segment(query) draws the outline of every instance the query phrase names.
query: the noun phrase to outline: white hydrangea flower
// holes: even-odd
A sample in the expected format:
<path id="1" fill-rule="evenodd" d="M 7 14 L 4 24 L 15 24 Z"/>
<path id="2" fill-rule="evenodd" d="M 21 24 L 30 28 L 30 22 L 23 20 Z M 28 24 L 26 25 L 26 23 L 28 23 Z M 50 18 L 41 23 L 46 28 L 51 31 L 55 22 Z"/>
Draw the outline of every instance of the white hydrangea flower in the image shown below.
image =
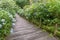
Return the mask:
<path id="1" fill-rule="evenodd" d="M 4 25 L 7 23 L 2 23 Z"/>
<path id="2" fill-rule="evenodd" d="M 14 18 L 13 17 L 12 22 L 16 22 L 16 19 Z"/>
<path id="3" fill-rule="evenodd" d="M 5 22 L 5 19 L 2 19 L 1 22 Z"/>
<path id="4" fill-rule="evenodd" d="M 10 18 L 13 18 L 13 15 L 9 15 Z"/>
<path id="5" fill-rule="evenodd" d="M 28 19 L 28 17 L 25 18 Z"/>
<path id="6" fill-rule="evenodd" d="M 13 33 L 13 29 L 12 27 L 10 32 Z"/>
<path id="7" fill-rule="evenodd" d="M 49 19 L 48 21 L 50 21 Z"/>
<path id="8" fill-rule="evenodd" d="M 15 26 L 15 23 L 12 23 L 12 26 Z"/>
<path id="9" fill-rule="evenodd" d="M 2 24 L 0 24 L 0 28 L 2 28 Z"/>

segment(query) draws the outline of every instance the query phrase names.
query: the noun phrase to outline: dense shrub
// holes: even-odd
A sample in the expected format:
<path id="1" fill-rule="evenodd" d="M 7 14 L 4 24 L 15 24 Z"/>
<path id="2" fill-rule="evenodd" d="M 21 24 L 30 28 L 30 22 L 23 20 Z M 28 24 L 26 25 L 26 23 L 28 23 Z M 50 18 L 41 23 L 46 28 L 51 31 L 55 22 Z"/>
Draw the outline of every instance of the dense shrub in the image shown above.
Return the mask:
<path id="1" fill-rule="evenodd" d="M 20 15 L 23 16 L 30 21 L 31 21 L 39 25 L 40 25 L 40 27 L 45 29 L 49 31 L 50 32 L 54 33 L 55 29 L 58 29 L 57 32 L 59 29 L 58 28 L 60 28 L 60 1 L 58 0 L 51 0 L 47 1 L 44 5 L 44 3 L 35 3 L 27 7 L 25 6 L 24 8 L 24 12 L 18 14 L 22 14 Z M 58 25 L 57 28 L 56 28 L 55 27 L 56 23 Z M 42 25 L 42 26 L 41 27 L 41 25 Z M 43 27 L 43 25 L 44 25 L 44 26 Z M 60 34 L 60 31 L 59 32 Z M 56 34 L 57 34 L 57 33 L 56 32 Z"/>
<path id="2" fill-rule="evenodd" d="M 23 9 L 19 9 L 17 12 L 19 15 L 24 16 L 24 10 Z"/>
<path id="3" fill-rule="evenodd" d="M 22 8 L 26 5 L 30 4 L 29 3 L 29 0 L 13 0 L 17 2 L 15 3 Z"/>
<path id="4" fill-rule="evenodd" d="M 0 10 L 0 40 L 5 40 L 5 37 L 9 35 L 10 33 L 10 32 L 12 25 L 13 19 L 14 21 L 13 15 L 6 11 L 2 10 Z"/>
<path id="5" fill-rule="evenodd" d="M 19 8 L 13 0 L 0 0 L 0 8 L 2 8 L 2 9 L 7 11 L 13 14 L 17 13 L 16 12 Z"/>
<path id="6" fill-rule="evenodd" d="M 15 13 L 19 10 L 20 6 L 19 8 L 13 0 L 0 0 L 0 40 L 5 40 L 5 37 L 9 35 L 12 27 L 13 26 L 15 25 L 15 21 L 16 21 L 14 17 L 15 17 Z"/>

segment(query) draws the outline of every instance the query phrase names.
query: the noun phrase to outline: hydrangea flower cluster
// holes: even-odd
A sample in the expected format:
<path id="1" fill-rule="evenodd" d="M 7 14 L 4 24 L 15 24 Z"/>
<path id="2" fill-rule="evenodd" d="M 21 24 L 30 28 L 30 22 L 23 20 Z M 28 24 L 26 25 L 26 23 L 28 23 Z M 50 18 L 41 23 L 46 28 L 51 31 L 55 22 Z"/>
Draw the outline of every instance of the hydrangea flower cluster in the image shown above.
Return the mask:
<path id="1" fill-rule="evenodd" d="M 12 15 L 12 14 L 3 10 L 0 10 L 0 30 L 1 32 L 0 32 L 0 37 L 2 34 L 4 36 L 6 35 L 7 36 L 7 34 L 9 34 L 9 33 L 13 33 L 13 28 L 15 26 L 15 22 L 16 22 L 14 15 Z M 3 33 L 2 32 L 3 31 Z M 4 33 L 4 34 L 3 34 Z"/>
<path id="2" fill-rule="evenodd" d="M 10 32 L 13 33 L 13 28 L 15 25 L 16 20 L 13 16 L 12 14 L 8 13 L 8 14 L 11 19 L 12 23 L 12 27 Z"/>
<path id="3" fill-rule="evenodd" d="M 0 23 L 1 22 L 0 27 L 1 29 L 4 24 L 5 26 L 5 19 L 1 19 Z"/>
<path id="4" fill-rule="evenodd" d="M 14 26 L 16 21 L 14 17 L 12 17 L 14 16 L 10 14 L 9 16 L 12 20 L 12 26 Z"/>
<path id="5" fill-rule="evenodd" d="M 15 23 L 16 21 L 12 14 L 8 13 L 9 17 L 10 17 L 12 22 L 12 26 L 15 26 Z M 4 25 L 6 24 L 6 20 L 5 19 L 1 19 L 0 22 L 0 30 L 3 26 Z"/>

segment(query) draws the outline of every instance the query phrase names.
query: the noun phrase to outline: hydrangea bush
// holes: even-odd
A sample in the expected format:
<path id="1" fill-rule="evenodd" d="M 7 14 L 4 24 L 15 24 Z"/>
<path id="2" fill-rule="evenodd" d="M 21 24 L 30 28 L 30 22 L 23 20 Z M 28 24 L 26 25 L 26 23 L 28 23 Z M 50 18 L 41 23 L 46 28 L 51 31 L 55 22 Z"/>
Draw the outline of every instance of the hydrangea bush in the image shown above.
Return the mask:
<path id="1" fill-rule="evenodd" d="M 15 1 L 11 0 L 0 0 L 0 8 L 2 8 L 2 9 L 7 11 L 14 15 L 17 11 L 19 8 L 16 4 Z"/>
<path id="2" fill-rule="evenodd" d="M 0 10 L 0 40 L 5 40 L 5 37 L 10 34 L 10 32 L 12 25 L 15 25 L 11 23 L 14 23 L 16 21 L 13 17 L 13 15 L 6 11 L 2 10 Z"/>
<path id="3" fill-rule="evenodd" d="M 17 2 L 15 3 L 22 8 L 26 5 L 30 4 L 29 3 L 29 0 L 13 0 Z"/>
<path id="4" fill-rule="evenodd" d="M 19 12 L 20 16 L 22 16 L 29 20 L 30 21 L 31 21 L 36 24 L 40 26 L 42 28 L 52 33 L 54 33 L 54 31 L 56 31 L 55 34 L 56 35 L 60 37 L 59 34 L 60 36 L 60 30 L 59 32 L 60 28 L 59 30 L 60 26 L 60 1 L 58 0 L 49 0 L 45 3 L 35 3 L 27 7 L 25 5 L 24 10 L 23 8 L 24 12 L 21 12 L 22 10 L 20 11 L 19 9 L 20 13 Z M 36 7 L 36 5 L 37 5 L 37 6 Z"/>
<path id="5" fill-rule="evenodd" d="M 5 40 L 5 37 L 9 35 L 9 34 L 13 32 L 13 28 L 11 28 L 15 26 L 16 19 L 15 21 L 15 15 L 19 9 L 20 7 L 17 6 L 15 2 L 16 1 L 10 0 L 0 0 L 0 40 Z"/>

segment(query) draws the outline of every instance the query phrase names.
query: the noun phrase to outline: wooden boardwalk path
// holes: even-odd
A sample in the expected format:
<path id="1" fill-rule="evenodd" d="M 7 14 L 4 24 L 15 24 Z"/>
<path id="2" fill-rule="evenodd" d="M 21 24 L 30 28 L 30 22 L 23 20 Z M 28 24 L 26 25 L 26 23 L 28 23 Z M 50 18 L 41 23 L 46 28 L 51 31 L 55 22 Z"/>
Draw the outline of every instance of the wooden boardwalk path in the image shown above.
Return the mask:
<path id="1" fill-rule="evenodd" d="M 27 21 L 23 18 L 21 17 L 17 14 L 16 15 L 16 21 L 17 19 L 16 24 L 14 28 L 14 32 L 6 39 L 9 40 L 58 40 L 54 37 L 50 37 L 48 33 L 47 32 L 43 32 L 41 29 L 34 27 L 36 26 L 32 24 Z"/>

